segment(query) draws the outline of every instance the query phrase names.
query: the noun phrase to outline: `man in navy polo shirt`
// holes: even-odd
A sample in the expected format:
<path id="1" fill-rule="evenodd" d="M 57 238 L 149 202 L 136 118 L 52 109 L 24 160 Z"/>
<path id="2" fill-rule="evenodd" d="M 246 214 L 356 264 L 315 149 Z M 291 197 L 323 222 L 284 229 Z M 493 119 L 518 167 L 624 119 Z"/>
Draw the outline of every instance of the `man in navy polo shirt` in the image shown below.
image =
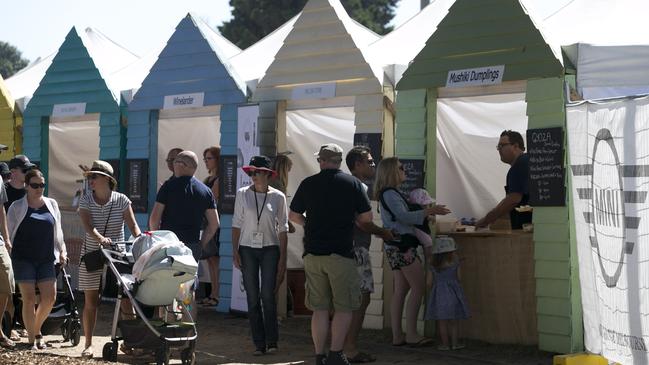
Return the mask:
<path id="1" fill-rule="evenodd" d="M 348 364 L 342 350 L 352 317 L 352 312 L 360 307 L 360 280 L 349 280 L 358 277 L 357 266 L 354 256 L 353 245 L 353 230 L 355 222 L 367 231 L 372 232 L 372 215 L 370 203 L 362 183 L 356 178 L 340 171 L 343 149 L 334 143 L 323 145 L 316 154 L 321 170 L 318 174 L 308 177 L 302 181 L 295 194 L 290 206 L 289 219 L 295 223 L 304 226 L 304 268 L 306 276 L 306 305 L 313 311 L 311 329 L 316 355 L 316 365 L 329 365 Z M 329 355 L 325 357 L 324 352 L 330 324 L 329 313 L 333 308 L 334 314 L 331 324 L 331 343 Z"/>

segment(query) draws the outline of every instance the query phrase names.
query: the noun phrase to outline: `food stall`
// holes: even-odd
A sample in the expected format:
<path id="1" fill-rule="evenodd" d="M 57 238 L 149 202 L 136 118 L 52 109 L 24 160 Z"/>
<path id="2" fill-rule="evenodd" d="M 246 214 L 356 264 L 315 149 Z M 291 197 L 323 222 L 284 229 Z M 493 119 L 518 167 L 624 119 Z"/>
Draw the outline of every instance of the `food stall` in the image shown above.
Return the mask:
<path id="1" fill-rule="evenodd" d="M 466 0 L 458 0 L 405 72 L 397 87 L 396 155 L 404 159 L 419 161 L 424 166 L 426 187 L 440 204 L 447 204 L 459 218 L 480 218 L 504 196 L 505 177 L 508 166 L 500 162 L 495 146 L 503 129 L 517 130 L 525 137 L 527 130 L 565 126 L 564 69 L 560 56 L 550 47 L 526 10 L 518 0 L 481 2 Z M 552 206 L 534 205 L 534 232 L 511 231 L 507 223 L 492 226 L 488 232 L 450 232 L 461 248 L 462 281 L 473 316 L 461 324 L 463 336 L 493 343 L 537 344 L 542 351 L 569 352 L 582 349 L 581 302 L 577 280 L 577 260 L 566 195 L 553 197 L 561 202 Z M 565 191 L 565 179 L 561 175 L 558 191 Z M 432 330 L 433 322 L 425 324 Z M 481 21 L 474 21 L 479 13 Z"/>
<path id="2" fill-rule="evenodd" d="M 169 150 L 176 147 L 195 152 L 200 157 L 196 178 L 203 180 L 208 174 L 202 161 L 202 153 L 207 147 L 216 146 L 221 148 L 220 176 L 223 182 L 227 167 L 224 159 L 237 154 L 237 105 L 246 102 L 246 86 L 228 60 L 241 51 L 197 17 L 188 13 L 179 23 L 128 107 L 128 124 L 126 155 L 127 185 L 126 193 L 132 200 L 138 223 L 143 227 L 148 226 L 148 216 L 155 201 L 157 189 L 173 174 L 168 170 L 165 159 Z M 230 303 L 231 263 L 231 211 L 226 208 L 225 203 L 233 204 L 222 187 L 219 203 L 221 228 L 220 290 L 218 311 L 228 311 Z"/>

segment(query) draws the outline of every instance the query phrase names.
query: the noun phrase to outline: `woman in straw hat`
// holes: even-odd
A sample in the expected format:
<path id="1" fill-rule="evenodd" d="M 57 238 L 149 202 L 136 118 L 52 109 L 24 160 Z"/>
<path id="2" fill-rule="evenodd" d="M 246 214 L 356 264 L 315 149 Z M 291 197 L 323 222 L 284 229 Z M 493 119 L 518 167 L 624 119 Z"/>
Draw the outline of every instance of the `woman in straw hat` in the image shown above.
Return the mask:
<path id="1" fill-rule="evenodd" d="M 108 246 L 112 243 L 124 240 L 124 223 L 126 223 L 131 233 L 135 236 L 139 236 L 141 232 L 136 222 L 130 201 L 124 194 L 114 191 L 117 184 L 111 165 L 105 161 L 95 160 L 90 169 L 83 173 L 88 180 L 90 189 L 80 200 L 78 211 L 85 230 L 85 237 L 81 252 L 82 257 L 86 253 Z M 88 271 L 82 259 L 79 270 L 79 289 L 85 292 L 85 300 L 83 314 L 83 325 L 85 337 L 85 346 L 81 357 L 88 358 L 93 356 L 92 339 L 99 300 L 99 293 L 101 278 L 103 270 Z"/>
<path id="2" fill-rule="evenodd" d="M 267 181 L 277 173 L 271 169 L 271 161 L 266 156 L 254 156 L 243 170 L 252 178 L 253 184 L 237 190 L 232 227 L 233 257 L 235 266 L 241 271 L 247 298 L 248 314 L 255 350 L 252 354 L 256 356 L 277 351 L 278 334 L 277 311 L 275 292 L 283 280 L 286 269 L 286 257 L 288 222 L 288 214 L 285 195 L 280 191 L 269 186 Z"/>

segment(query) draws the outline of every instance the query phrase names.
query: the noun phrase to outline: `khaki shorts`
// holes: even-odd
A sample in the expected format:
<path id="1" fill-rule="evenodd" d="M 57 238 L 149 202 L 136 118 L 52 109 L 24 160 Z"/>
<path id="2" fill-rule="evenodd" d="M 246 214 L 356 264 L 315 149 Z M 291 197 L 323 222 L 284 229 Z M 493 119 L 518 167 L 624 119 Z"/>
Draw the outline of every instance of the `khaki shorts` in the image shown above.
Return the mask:
<path id="1" fill-rule="evenodd" d="M 13 272 L 10 255 L 3 243 L 0 247 L 0 295 L 9 295 L 15 293 L 15 285 Z"/>
<path id="2" fill-rule="evenodd" d="M 332 309 L 342 312 L 350 312 L 356 310 L 360 307 L 360 281 L 353 278 L 358 278 L 358 274 L 356 261 L 353 259 L 334 254 L 331 255 L 319 256 L 309 254 L 304 257 L 304 267 L 306 278 L 306 287 L 305 304 L 311 311 Z"/>

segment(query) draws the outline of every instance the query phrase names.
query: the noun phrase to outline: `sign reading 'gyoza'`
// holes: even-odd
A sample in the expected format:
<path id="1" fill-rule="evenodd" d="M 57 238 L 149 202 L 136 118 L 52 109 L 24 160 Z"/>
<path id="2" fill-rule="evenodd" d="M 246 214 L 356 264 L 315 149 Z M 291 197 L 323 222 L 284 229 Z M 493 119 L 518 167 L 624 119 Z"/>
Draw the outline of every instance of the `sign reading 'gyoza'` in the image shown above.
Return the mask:
<path id="1" fill-rule="evenodd" d="M 463 87 L 472 86 L 495 85 L 502 83 L 505 66 L 503 65 L 498 65 L 496 66 L 492 66 L 477 68 L 457 70 L 452 70 L 448 72 L 446 87 Z"/>

